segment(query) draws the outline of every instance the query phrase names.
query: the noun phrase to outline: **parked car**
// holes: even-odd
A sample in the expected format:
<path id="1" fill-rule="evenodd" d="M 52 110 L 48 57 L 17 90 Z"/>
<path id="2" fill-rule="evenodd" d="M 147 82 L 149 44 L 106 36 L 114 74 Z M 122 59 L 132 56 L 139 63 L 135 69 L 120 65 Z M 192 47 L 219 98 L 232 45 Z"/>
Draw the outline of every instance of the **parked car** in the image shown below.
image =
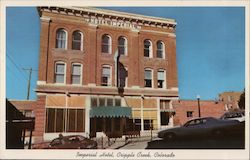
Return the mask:
<path id="1" fill-rule="evenodd" d="M 194 119 L 188 121 L 182 126 L 171 128 L 158 132 L 158 136 L 159 138 L 163 138 L 165 140 L 171 140 L 177 138 L 187 138 L 206 137 L 219 137 L 223 136 L 227 133 L 235 133 L 239 131 L 237 130 L 242 130 L 242 128 L 239 122 L 235 120 L 224 120 L 218 119 L 211 117 L 206 117 L 202 118 L 198 118 Z"/>
<path id="2" fill-rule="evenodd" d="M 229 120 L 238 120 L 240 122 L 244 122 L 245 120 L 245 111 L 243 110 L 235 110 L 233 111 L 229 111 L 223 114 L 220 119 Z"/>
<path id="3" fill-rule="evenodd" d="M 93 140 L 92 140 L 80 135 L 77 135 L 63 136 L 61 133 L 58 138 L 53 139 L 50 143 L 46 142 L 34 145 L 33 148 L 34 149 L 97 149 L 97 142 Z"/>

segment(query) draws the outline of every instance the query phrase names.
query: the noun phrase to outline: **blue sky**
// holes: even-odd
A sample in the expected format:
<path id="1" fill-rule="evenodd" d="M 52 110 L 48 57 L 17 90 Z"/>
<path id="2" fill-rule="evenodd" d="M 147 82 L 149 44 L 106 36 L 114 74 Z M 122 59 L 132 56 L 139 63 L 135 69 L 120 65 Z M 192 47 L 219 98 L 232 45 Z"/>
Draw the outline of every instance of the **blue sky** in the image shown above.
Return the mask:
<path id="1" fill-rule="evenodd" d="M 198 93 L 202 99 L 215 99 L 219 93 L 226 91 L 243 91 L 245 84 L 245 11 L 243 7 L 107 7 L 109 9 L 165 18 L 174 18 L 177 22 L 177 28 L 176 33 L 177 37 L 177 57 L 179 94 L 181 99 L 195 99 Z M 40 36 L 40 31 L 39 16 L 35 7 L 7 7 L 6 24 L 7 47 L 6 60 L 6 97 L 10 99 L 25 99 L 27 95 L 27 86 L 28 72 L 23 70 L 23 68 L 32 68 L 38 71 Z M 32 74 L 31 89 L 31 99 L 36 99 L 36 95 L 34 91 L 36 84 L 38 72 L 34 71 Z"/>

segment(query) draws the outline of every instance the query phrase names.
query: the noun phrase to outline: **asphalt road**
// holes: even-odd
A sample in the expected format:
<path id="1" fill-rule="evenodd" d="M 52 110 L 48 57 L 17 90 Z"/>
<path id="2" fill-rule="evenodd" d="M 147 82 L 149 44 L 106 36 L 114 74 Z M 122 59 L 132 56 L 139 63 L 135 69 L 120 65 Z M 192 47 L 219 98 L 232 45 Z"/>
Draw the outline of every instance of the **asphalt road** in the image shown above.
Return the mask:
<path id="1" fill-rule="evenodd" d="M 224 138 L 216 139 L 178 139 L 171 141 L 165 141 L 161 139 L 157 139 L 150 142 L 148 142 L 146 149 L 244 149 L 245 145 L 245 141 L 244 138 L 236 137 L 222 137 Z"/>

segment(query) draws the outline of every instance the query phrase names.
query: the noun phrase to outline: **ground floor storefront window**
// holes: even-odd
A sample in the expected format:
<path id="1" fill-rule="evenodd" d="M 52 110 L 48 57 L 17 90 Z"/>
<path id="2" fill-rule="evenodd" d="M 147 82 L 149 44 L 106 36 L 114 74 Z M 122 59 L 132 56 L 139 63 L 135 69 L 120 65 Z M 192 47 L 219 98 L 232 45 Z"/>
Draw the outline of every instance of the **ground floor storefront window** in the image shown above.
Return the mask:
<path id="1" fill-rule="evenodd" d="M 46 111 L 46 124 L 45 131 L 46 133 L 61 132 L 84 132 L 85 130 L 85 110 L 83 109 L 70 109 L 52 108 L 47 108 Z"/>

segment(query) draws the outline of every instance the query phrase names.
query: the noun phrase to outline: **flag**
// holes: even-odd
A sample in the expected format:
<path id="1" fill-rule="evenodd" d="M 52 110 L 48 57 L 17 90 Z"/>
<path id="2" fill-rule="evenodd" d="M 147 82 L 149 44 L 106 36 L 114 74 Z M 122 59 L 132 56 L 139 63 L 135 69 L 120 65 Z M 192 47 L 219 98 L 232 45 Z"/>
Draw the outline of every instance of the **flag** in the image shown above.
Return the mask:
<path id="1" fill-rule="evenodd" d="M 115 85 L 118 86 L 118 79 L 119 81 L 118 70 L 119 72 L 118 65 L 119 57 L 118 48 L 115 52 L 114 56 L 115 68 Z"/>

